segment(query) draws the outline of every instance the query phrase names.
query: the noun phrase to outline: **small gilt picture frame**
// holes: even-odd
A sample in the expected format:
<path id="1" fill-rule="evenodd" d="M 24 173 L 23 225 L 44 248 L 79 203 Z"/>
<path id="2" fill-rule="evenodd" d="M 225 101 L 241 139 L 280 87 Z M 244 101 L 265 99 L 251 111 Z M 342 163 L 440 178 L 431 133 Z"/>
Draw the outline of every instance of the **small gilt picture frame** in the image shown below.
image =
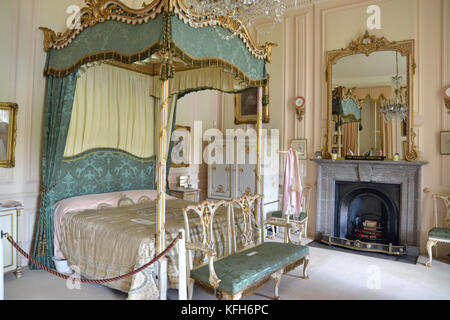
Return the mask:
<path id="1" fill-rule="evenodd" d="M 4 103 L 0 102 L 0 167 L 11 168 L 15 166 L 15 152 L 17 129 L 17 123 L 18 105 L 14 103 Z"/>
<path id="2" fill-rule="evenodd" d="M 297 151 L 298 159 L 301 160 L 307 160 L 307 140 L 305 139 L 295 139 L 291 141 L 291 147 Z"/>

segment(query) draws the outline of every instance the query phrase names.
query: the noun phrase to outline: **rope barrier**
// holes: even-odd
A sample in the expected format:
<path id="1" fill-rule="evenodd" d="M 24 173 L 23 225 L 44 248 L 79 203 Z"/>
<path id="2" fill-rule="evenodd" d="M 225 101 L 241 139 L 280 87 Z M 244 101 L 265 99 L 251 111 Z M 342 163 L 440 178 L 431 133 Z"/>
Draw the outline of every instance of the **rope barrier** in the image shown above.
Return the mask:
<path id="1" fill-rule="evenodd" d="M 182 236 L 181 232 L 166 249 L 153 259 L 149 262 L 141 267 L 127 274 L 112 278 L 108 279 L 91 280 L 89 279 L 78 279 L 76 280 L 82 283 L 89 283 L 102 284 L 117 281 L 134 275 L 144 270 L 160 259 L 164 256 L 174 247 L 176 243 Z M 18 244 L 14 241 L 12 237 L 8 235 L 7 239 L 16 250 L 38 267 L 54 275 L 66 280 L 73 277 L 72 275 L 68 275 L 60 273 L 43 265 L 34 259 L 18 246 Z M 2 237 L 7 234 L 1 232 Z"/>

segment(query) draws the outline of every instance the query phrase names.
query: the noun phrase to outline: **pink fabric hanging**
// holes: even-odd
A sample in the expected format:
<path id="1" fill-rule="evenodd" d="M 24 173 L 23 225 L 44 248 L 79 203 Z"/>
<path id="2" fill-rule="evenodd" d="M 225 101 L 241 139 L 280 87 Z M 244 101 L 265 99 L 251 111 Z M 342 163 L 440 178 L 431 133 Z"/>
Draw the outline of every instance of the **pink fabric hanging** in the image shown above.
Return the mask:
<path id="1" fill-rule="evenodd" d="M 302 193 L 302 185 L 301 178 L 299 170 L 297 152 L 291 147 L 288 152 L 286 157 L 285 168 L 284 182 L 283 189 L 283 200 L 282 204 L 283 214 L 292 214 L 297 217 L 299 216 L 301 211 Z"/>

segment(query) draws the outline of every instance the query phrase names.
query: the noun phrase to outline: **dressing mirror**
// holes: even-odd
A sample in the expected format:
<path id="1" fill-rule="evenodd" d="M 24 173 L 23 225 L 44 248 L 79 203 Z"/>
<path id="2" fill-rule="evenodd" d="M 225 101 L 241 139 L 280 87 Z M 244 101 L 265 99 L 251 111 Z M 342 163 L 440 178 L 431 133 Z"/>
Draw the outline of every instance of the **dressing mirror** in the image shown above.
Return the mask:
<path id="1" fill-rule="evenodd" d="M 345 49 L 327 51 L 328 125 L 326 144 L 323 149 L 324 158 L 330 159 L 332 153 L 337 154 L 337 158 L 344 158 L 348 156 L 382 156 L 388 159 L 398 158 L 410 161 L 417 159 L 417 153 L 415 149 L 414 140 L 415 135 L 412 129 L 412 77 L 414 70 L 414 40 L 391 42 L 384 38 L 377 38 L 366 33 L 353 42 Z"/>
<path id="2" fill-rule="evenodd" d="M 16 129 L 16 123 L 18 107 L 17 104 L 11 103 L 0 103 L 0 167 L 5 167 L 10 168 L 15 166 L 15 151 Z"/>

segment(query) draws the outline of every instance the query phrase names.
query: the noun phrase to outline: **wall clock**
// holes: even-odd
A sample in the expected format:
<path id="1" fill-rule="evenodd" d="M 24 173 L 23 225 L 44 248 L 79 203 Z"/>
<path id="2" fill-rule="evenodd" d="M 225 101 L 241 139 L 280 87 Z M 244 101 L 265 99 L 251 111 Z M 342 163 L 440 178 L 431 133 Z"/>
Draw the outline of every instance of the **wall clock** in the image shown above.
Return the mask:
<path id="1" fill-rule="evenodd" d="M 450 85 L 446 86 L 443 90 L 443 94 L 445 102 L 446 108 L 449 109 L 449 113 L 450 111 Z"/>
<path id="2" fill-rule="evenodd" d="M 299 97 L 295 98 L 295 107 L 297 115 L 298 120 L 301 121 L 303 120 L 304 112 L 305 114 L 305 103 L 306 101 L 304 97 L 302 96 L 297 96 Z"/>

